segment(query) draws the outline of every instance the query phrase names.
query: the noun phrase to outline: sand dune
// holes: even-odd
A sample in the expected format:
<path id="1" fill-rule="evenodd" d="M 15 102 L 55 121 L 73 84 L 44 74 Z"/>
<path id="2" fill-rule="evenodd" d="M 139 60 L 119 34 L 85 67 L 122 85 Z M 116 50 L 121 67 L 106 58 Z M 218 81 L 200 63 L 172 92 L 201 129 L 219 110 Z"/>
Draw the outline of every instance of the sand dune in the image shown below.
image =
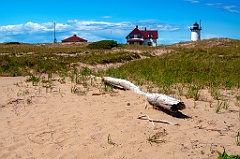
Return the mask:
<path id="1" fill-rule="evenodd" d="M 195 105 L 193 100 L 182 97 L 187 107 L 179 113 L 169 114 L 163 112 L 152 108 L 147 102 L 144 96 L 138 95 L 130 91 L 126 91 L 118 90 L 114 93 L 108 93 L 100 95 L 91 95 L 100 91 L 97 87 L 90 87 L 89 90 L 80 95 L 72 93 L 71 89 L 74 84 L 70 82 L 63 84 L 54 81 L 54 88 L 51 90 L 41 86 L 34 86 L 30 83 L 25 82 L 26 77 L 0 77 L 0 84 L 1 91 L 0 96 L 0 125 L 1 129 L 0 138 L 0 159 L 8 158 L 41 159 L 57 158 L 61 159 L 98 158 L 105 158 L 124 159 L 128 158 L 135 159 L 148 159 L 193 158 L 217 158 L 216 150 L 222 152 L 224 147 L 229 154 L 240 154 L 240 147 L 236 145 L 235 138 L 240 128 L 239 113 L 239 109 L 234 103 L 234 98 L 229 104 L 229 108 L 216 113 L 216 102 L 211 108 L 208 102 L 201 101 L 197 101 Z M 161 119 L 178 123 L 178 126 L 161 123 L 155 123 L 155 127 L 147 120 L 141 120 L 136 117 L 141 114 L 147 114 L 154 119 Z M 147 139 L 157 134 L 159 143 L 149 142 Z"/>

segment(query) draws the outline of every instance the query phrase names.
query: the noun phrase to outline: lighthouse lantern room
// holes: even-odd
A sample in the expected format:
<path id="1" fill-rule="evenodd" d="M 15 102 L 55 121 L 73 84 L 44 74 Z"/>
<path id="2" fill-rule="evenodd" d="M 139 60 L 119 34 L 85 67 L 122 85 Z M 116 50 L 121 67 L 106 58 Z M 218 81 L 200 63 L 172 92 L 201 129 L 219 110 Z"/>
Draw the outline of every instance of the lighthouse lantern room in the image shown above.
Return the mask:
<path id="1" fill-rule="evenodd" d="M 191 33 L 191 41 L 195 41 L 200 40 L 200 32 L 202 29 L 201 25 L 201 21 L 200 20 L 200 25 L 196 22 L 194 23 L 192 27 L 190 27 Z"/>

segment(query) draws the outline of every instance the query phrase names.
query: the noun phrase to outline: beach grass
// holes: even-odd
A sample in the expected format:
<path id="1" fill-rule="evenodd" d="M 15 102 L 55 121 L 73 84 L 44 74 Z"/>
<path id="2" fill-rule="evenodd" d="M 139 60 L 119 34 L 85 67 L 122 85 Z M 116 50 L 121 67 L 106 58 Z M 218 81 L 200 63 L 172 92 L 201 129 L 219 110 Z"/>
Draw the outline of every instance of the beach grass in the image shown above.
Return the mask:
<path id="1" fill-rule="evenodd" d="M 123 78 L 133 79 L 137 81 L 142 79 L 145 81 L 151 81 L 159 86 L 168 86 L 179 83 L 186 84 L 195 85 L 199 87 L 215 87 L 219 88 L 223 87 L 230 88 L 235 87 L 239 88 L 240 84 L 240 73 L 239 75 L 240 67 L 240 43 L 239 40 L 236 46 L 226 47 L 227 46 L 222 47 L 202 48 L 183 48 L 174 50 L 170 53 L 159 56 L 149 58 L 140 60 L 125 64 L 118 68 L 114 69 L 109 69 L 107 72 L 108 75 Z"/>
<path id="2" fill-rule="evenodd" d="M 240 87 L 240 40 L 220 39 L 212 39 L 210 40 L 204 40 L 197 42 L 184 43 L 168 46 L 148 47 L 144 46 L 126 45 L 119 45 L 117 49 L 105 50 L 104 49 L 92 50 L 83 45 L 73 44 L 69 45 L 51 44 L 39 45 L 41 44 L 24 44 L 12 45 L 0 44 L 0 76 L 22 76 L 27 75 L 31 72 L 38 73 L 54 73 L 61 74 L 80 68 L 79 63 L 84 63 L 93 66 L 100 64 L 102 65 L 118 63 L 124 64 L 117 68 L 110 68 L 106 70 L 98 70 L 97 72 L 89 69 L 83 69 L 82 73 L 89 75 L 90 74 L 94 74 L 102 76 L 109 76 L 131 80 L 140 85 L 147 82 L 151 82 L 160 88 L 170 88 L 171 86 L 180 84 L 190 89 L 194 87 L 198 90 L 205 87 L 213 88 L 215 93 L 215 98 L 218 98 L 217 89 L 222 87 L 227 88 Z M 158 49 L 167 49 L 172 51 L 159 56 L 153 56 L 149 53 L 152 51 L 156 51 Z M 196 92 L 194 98 L 198 99 L 198 95 Z M 140 58 L 145 55 L 146 58 Z"/>

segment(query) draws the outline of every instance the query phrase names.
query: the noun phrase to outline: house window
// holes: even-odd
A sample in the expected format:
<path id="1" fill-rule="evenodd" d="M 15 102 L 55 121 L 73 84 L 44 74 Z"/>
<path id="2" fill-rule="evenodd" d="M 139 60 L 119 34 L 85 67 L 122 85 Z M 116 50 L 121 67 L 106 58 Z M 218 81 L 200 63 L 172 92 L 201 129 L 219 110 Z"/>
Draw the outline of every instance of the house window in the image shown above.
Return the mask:
<path id="1" fill-rule="evenodd" d="M 134 38 L 134 35 L 132 34 L 128 37 L 133 38 Z"/>
<path id="2" fill-rule="evenodd" d="M 152 46 L 152 42 L 148 42 L 148 46 Z"/>
<path id="3" fill-rule="evenodd" d="M 152 38 L 152 36 L 154 35 L 150 34 L 149 33 L 148 38 Z"/>
<path id="4" fill-rule="evenodd" d="M 139 34 L 138 33 L 137 38 L 142 38 L 142 36 L 143 35 Z"/>

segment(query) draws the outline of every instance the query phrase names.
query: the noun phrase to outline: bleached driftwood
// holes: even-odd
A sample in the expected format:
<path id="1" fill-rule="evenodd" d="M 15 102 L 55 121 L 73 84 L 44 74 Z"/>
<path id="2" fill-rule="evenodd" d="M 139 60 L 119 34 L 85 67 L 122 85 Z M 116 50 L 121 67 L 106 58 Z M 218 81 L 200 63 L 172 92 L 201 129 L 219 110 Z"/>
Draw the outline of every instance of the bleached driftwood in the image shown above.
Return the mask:
<path id="1" fill-rule="evenodd" d="M 124 88 L 126 90 L 131 90 L 138 94 L 144 95 L 147 99 L 149 103 L 156 107 L 162 108 L 171 111 L 176 111 L 181 110 L 185 108 L 185 105 L 183 101 L 179 100 L 163 94 L 158 94 L 145 92 L 141 91 L 139 87 L 128 81 L 123 79 L 119 79 L 110 77 L 103 77 L 103 81 L 109 84 L 111 84 L 116 86 L 120 86 Z"/>
<path id="2" fill-rule="evenodd" d="M 142 119 L 143 117 L 147 117 L 149 121 L 154 125 L 152 126 L 155 126 L 154 122 L 159 122 L 167 124 L 175 125 L 179 125 L 180 124 L 170 122 L 165 120 L 152 119 L 148 116 L 150 115 L 145 114 L 144 115 L 140 115 L 139 114 L 138 119 Z"/>

